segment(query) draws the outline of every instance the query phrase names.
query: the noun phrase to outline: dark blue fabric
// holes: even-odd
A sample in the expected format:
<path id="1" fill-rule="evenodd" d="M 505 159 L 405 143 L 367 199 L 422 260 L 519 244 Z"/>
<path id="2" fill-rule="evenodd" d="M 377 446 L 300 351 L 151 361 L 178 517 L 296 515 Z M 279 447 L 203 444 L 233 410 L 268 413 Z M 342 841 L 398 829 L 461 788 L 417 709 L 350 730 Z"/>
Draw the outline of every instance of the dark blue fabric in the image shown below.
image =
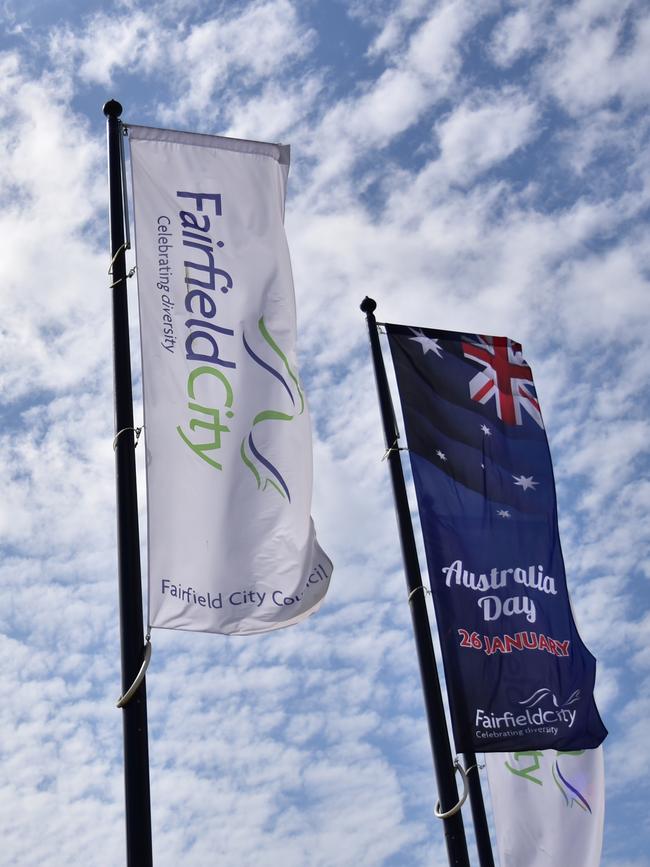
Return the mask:
<path id="1" fill-rule="evenodd" d="M 525 392 L 500 369 L 499 375 L 472 355 L 472 346 L 481 344 L 480 356 L 487 358 L 485 347 L 507 339 L 386 325 L 400 395 L 444 663 L 456 750 L 521 751 L 536 749 L 576 750 L 596 747 L 607 736 L 593 699 L 595 660 L 580 639 L 570 609 L 558 530 L 555 488 L 546 433 L 534 408 L 534 389 L 531 376 Z M 504 395 L 511 385 L 516 394 L 523 395 L 518 420 L 501 421 L 496 410 L 499 397 L 494 391 L 481 403 L 471 397 L 470 384 L 481 371 L 486 383 L 497 382 Z M 510 352 L 517 377 L 525 365 L 518 345 L 509 341 L 501 356 Z"/>

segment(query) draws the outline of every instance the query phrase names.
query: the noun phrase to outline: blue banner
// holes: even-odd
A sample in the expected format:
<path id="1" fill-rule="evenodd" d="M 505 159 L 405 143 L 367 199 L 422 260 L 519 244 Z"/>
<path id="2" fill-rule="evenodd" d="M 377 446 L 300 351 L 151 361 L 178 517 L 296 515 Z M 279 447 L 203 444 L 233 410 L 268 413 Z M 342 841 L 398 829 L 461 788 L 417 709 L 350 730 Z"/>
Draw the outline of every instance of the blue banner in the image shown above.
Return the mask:
<path id="1" fill-rule="evenodd" d="M 554 480 L 549 448 L 530 368 L 523 359 L 521 345 L 509 339 L 386 324 L 399 389 L 443 657 L 456 749 L 460 751 L 580 750 L 598 747 L 607 734 L 594 702 L 595 660 L 578 635 L 571 611 L 559 538 Z"/>

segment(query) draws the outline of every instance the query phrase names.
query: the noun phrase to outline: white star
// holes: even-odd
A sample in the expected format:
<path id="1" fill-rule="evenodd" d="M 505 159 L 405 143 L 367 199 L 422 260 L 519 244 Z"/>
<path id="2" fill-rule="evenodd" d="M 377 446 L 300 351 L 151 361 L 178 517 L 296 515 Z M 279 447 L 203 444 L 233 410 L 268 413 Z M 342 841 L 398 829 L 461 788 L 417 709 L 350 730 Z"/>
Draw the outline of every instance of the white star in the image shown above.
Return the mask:
<path id="1" fill-rule="evenodd" d="M 539 484 L 539 482 L 533 480 L 533 477 L 517 476 L 513 475 L 514 483 L 517 486 L 521 486 L 524 491 L 530 488 L 534 491 L 535 490 L 535 486 Z"/>
<path id="2" fill-rule="evenodd" d="M 498 510 L 497 514 L 501 517 L 504 518 L 510 518 L 511 516 L 510 512 L 507 510 Z"/>
<path id="3" fill-rule="evenodd" d="M 482 424 L 481 426 L 481 430 L 483 431 L 486 436 L 491 436 L 492 434 L 491 430 L 486 424 Z"/>
<path id="4" fill-rule="evenodd" d="M 420 330 L 411 329 L 416 336 L 409 339 L 420 344 L 424 355 L 426 355 L 429 351 L 433 351 L 438 357 L 442 357 L 442 351 L 438 343 L 438 340 L 427 336 Z"/>
<path id="5" fill-rule="evenodd" d="M 436 455 L 441 459 L 439 460 L 445 461 L 447 460 L 446 456 L 441 450 L 437 450 L 436 453 Z"/>

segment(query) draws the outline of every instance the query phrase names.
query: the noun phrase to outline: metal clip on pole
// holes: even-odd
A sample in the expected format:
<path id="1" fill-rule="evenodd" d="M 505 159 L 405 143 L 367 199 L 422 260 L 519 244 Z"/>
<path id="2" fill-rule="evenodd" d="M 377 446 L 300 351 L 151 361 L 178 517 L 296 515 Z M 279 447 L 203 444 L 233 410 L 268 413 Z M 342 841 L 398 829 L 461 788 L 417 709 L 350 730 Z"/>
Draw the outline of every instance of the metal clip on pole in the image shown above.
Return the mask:
<path id="1" fill-rule="evenodd" d="M 453 806 L 450 810 L 443 812 L 440 811 L 440 801 L 438 800 L 434 809 L 435 816 L 440 819 L 445 819 L 454 815 L 459 812 L 466 800 L 469 794 L 469 787 L 467 775 L 465 770 L 457 757 L 454 761 L 454 767 L 461 775 L 463 783 L 463 792 L 457 804 Z"/>
<path id="2" fill-rule="evenodd" d="M 152 647 L 149 633 L 145 638 L 145 649 L 143 662 L 132 684 L 129 688 L 120 698 L 117 703 L 116 707 L 120 709 L 126 706 L 132 698 L 138 689 L 144 678 L 150 662 L 152 651 Z"/>

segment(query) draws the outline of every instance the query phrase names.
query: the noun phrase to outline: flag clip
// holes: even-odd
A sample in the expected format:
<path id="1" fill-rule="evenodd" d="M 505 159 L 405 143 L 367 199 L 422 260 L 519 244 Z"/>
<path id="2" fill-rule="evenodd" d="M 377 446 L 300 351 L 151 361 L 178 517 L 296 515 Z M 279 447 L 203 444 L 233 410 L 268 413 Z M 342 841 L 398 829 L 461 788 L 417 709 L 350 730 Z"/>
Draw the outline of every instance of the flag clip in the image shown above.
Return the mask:
<path id="1" fill-rule="evenodd" d="M 115 253 L 110 263 L 108 270 L 108 274 L 112 276 L 113 274 L 113 267 L 119 255 L 123 252 L 125 252 L 131 249 L 130 242 L 127 240 L 121 245 Z M 109 288 L 113 288 L 119 284 L 124 279 L 130 279 L 135 274 L 137 265 L 136 267 L 135 264 L 125 276 L 125 278 L 120 278 L 109 285 Z"/>
<path id="2" fill-rule="evenodd" d="M 444 812 L 440 812 L 440 801 L 438 800 L 434 809 L 434 813 L 436 817 L 443 820 L 451 817 L 460 811 L 468 796 L 469 792 L 469 788 L 467 774 L 457 756 L 454 762 L 454 767 L 461 775 L 463 782 L 463 792 L 457 804 L 450 809 Z"/>
<path id="3" fill-rule="evenodd" d="M 113 450 L 115 451 L 117 446 L 118 438 L 124 433 L 128 431 L 133 431 L 135 434 L 135 439 L 134 448 L 137 447 L 138 441 L 144 426 L 136 427 L 126 427 L 117 432 L 113 440 Z"/>
<path id="4" fill-rule="evenodd" d="M 144 679 L 151 658 L 152 648 L 149 632 L 145 638 L 145 649 L 143 662 L 132 684 L 126 692 L 121 696 L 116 705 L 118 709 L 124 708 L 129 702 L 136 692 Z"/>
<path id="5" fill-rule="evenodd" d="M 118 249 L 115 253 L 110 263 L 107 274 L 112 275 L 113 273 L 113 267 L 119 255 L 124 251 L 124 252 L 130 249 L 130 246 L 128 242 L 124 242 Z"/>
<path id="6" fill-rule="evenodd" d="M 136 270 L 135 264 L 125 276 L 124 278 L 119 278 L 115 281 L 109 284 L 109 288 L 113 288 L 117 286 L 121 282 L 130 278 L 135 274 Z"/>
<path id="7" fill-rule="evenodd" d="M 381 460 L 382 461 L 386 460 L 390 455 L 393 452 L 405 451 L 408 450 L 407 448 L 398 446 L 397 444 L 397 440 L 396 438 L 392 445 L 387 448 Z"/>
<path id="8" fill-rule="evenodd" d="M 425 595 L 432 595 L 431 590 L 423 585 L 419 585 L 412 590 L 409 594 L 407 600 L 410 605 L 416 593 L 421 590 L 423 591 Z"/>

